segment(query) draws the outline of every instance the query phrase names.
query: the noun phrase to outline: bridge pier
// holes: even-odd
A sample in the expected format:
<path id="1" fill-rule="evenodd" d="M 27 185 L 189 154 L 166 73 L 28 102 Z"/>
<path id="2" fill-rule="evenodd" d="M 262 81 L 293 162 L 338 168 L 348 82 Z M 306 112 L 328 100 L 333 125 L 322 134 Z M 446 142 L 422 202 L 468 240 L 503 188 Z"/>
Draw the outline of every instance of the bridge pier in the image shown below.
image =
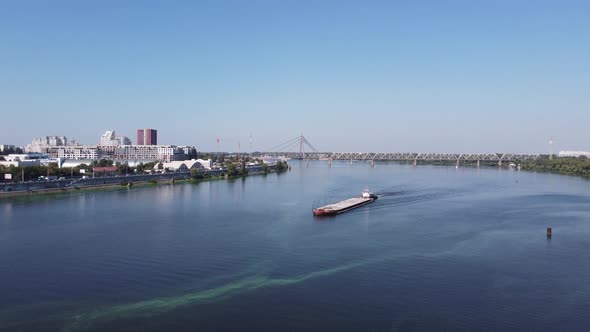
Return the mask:
<path id="1" fill-rule="evenodd" d="M 477 160 L 476 167 L 479 168 L 480 166 L 480 160 Z"/>
<path id="2" fill-rule="evenodd" d="M 350 161 L 350 165 L 354 164 L 353 163 L 353 159 L 351 157 Z"/>
<path id="3" fill-rule="evenodd" d="M 416 167 L 417 165 L 417 159 L 414 159 L 413 162 L 413 167 Z"/>
<path id="4" fill-rule="evenodd" d="M 459 168 L 460 164 L 460 160 L 458 158 L 456 161 L 456 168 Z"/>
<path id="5" fill-rule="evenodd" d="M 371 159 L 371 167 L 374 167 L 374 159 Z"/>
<path id="6" fill-rule="evenodd" d="M 308 169 L 309 166 L 309 158 L 306 159 L 306 165 Z"/>
<path id="7" fill-rule="evenodd" d="M 328 161 L 328 165 L 330 169 L 332 164 L 332 159 L 330 158 Z"/>
<path id="8" fill-rule="evenodd" d="M 498 166 L 501 167 L 502 165 L 502 160 L 500 160 L 502 159 L 498 160 Z"/>

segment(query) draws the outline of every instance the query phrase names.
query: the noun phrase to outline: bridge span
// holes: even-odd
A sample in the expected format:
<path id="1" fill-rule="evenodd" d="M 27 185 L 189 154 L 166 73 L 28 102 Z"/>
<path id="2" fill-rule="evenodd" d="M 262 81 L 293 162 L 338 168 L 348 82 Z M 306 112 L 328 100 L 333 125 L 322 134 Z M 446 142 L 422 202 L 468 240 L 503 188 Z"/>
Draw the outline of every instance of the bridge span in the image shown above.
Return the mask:
<path id="1" fill-rule="evenodd" d="M 283 157 L 291 159 L 316 160 L 357 160 L 380 161 L 453 161 L 457 162 L 464 161 L 493 161 L 498 163 L 507 162 L 533 160 L 541 156 L 537 154 L 494 153 L 406 153 L 366 152 L 260 152 L 255 155 L 264 155 L 274 157 Z"/>
<path id="2" fill-rule="evenodd" d="M 494 153 L 416 153 L 411 152 L 407 153 L 393 152 L 320 152 L 302 135 L 268 149 L 269 152 L 259 152 L 251 154 L 254 156 L 261 156 L 282 157 L 291 159 L 314 160 L 367 160 L 372 162 L 377 161 L 411 161 L 415 164 L 419 161 L 426 161 L 430 162 L 439 161 L 453 161 L 458 164 L 463 161 L 480 162 L 496 162 L 500 165 L 504 162 L 511 162 L 533 160 L 539 158 L 539 154 Z M 298 148 L 299 152 L 289 152 L 289 150 L 294 148 Z M 305 150 L 306 146 L 312 151 L 307 152 Z"/>

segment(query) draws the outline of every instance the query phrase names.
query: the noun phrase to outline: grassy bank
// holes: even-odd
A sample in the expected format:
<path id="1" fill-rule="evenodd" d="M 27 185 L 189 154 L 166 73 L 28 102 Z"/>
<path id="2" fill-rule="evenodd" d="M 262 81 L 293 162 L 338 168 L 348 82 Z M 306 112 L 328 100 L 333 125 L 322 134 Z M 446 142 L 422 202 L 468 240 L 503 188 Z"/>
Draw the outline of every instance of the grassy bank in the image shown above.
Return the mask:
<path id="1" fill-rule="evenodd" d="M 542 157 L 535 160 L 525 161 L 521 163 L 521 170 L 552 173 L 565 175 L 582 176 L 580 177 L 590 178 L 590 159 L 584 158 L 556 158 L 550 159 L 547 157 Z"/>

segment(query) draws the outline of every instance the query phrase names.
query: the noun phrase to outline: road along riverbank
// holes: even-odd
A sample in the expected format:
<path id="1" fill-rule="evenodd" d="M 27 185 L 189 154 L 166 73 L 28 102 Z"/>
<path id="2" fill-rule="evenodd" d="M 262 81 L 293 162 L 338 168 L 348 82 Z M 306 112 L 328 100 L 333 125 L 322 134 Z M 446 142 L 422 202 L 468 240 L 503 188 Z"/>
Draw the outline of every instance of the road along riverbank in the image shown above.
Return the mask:
<path id="1" fill-rule="evenodd" d="M 190 172 L 159 173 L 155 174 L 145 174 L 121 176 L 110 176 L 82 179 L 73 179 L 39 182 L 30 182 L 8 183 L 0 184 L 0 199 L 4 198 L 48 194 L 64 193 L 82 190 L 90 190 L 103 188 L 124 187 L 130 187 L 139 185 L 156 184 L 167 184 L 177 182 L 198 181 L 196 182 L 215 180 L 227 178 L 225 170 L 208 170 L 206 171 L 201 171 L 199 179 L 193 179 Z M 239 176 L 261 175 L 267 173 L 260 167 L 249 169 L 247 174 Z M 269 172 L 276 172 L 276 168 L 270 165 Z"/>

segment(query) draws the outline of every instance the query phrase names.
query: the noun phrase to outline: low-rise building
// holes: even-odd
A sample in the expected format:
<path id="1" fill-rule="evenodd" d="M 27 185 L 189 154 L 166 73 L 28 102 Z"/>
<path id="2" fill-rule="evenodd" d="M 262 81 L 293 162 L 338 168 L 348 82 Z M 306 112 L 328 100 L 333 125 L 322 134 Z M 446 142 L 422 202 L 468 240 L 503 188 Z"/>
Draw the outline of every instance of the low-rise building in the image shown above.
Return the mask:
<path id="1" fill-rule="evenodd" d="M 76 167 L 82 165 L 92 165 L 92 164 L 94 160 L 86 159 L 65 159 L 62 163 L 61 167 L 64 168 L 71 168 Z"/>
<path id="2" fill-rule="evenodd" d="M 54 156 L 56 154 L 58 158 L 71 159 L 79 160 L 82 159 L 86 159 L 95 160 L 99 159 L 100 155 L 100 150 L 95 146 L 71 146 L 67 147 L 62 147 L 52 148 L 50 155 Z"/>
<path id="3" fill-rule="evenodd" d="M 5 161 L 0 161 L 0 165 L 6 166 L 7 167 L 11 166 L 20 167 L 43 166 L 47 166 L 51 163 L 56 163 L 61 167 L 62 160 L 56 158 L 52 158 L 47 155 L 36 153 L 28 153 L 24 154 L 10 154 L 4 157 Z"/>
<path id="4" fill-rule="evenodd" d="M 584 156 L 588 158 L 590 158 L 590 152 L 584 151 L 560 151 L 558 154 L 559 157 L 577 157 Z"/>
<path id="5" fill-rule="evenodd" d="M 176 161 L 166 162 L 162 163 L 164 169 L 171 171 L 187 171 L 191 169 L 204 169 L 211 170 L 211 159 L 206 160 L 198 159 L 192 159 L 190 160 Z"/>
<path id="6" fill-rule="evenodd" d="M 118 160 L 145 160 L 169 162 L 177 160 L 184 160 L 188 157 L 185 153 L 184 149 L 176 146 L 168 145 L 126 145 L 116 147 L 112 156 L 113 159 Z"/>
<path id="7" fill-rule="evenodd" d="M 202 159 L 196 159 L 195 161 L 200 164 L 205 169 L 206 169 L 210 170 L 212 167 L 212 163 L 211 159 L 204 160 Z"/>
<path id="8" fill-rule="evenodd" d="M 277 162 L 281 160 L 282 159 L 271 157 L 264 157 L 260 160 L 262 160 L 262 162 L 270 166 L 273 166 L 277 164 Z"/>

